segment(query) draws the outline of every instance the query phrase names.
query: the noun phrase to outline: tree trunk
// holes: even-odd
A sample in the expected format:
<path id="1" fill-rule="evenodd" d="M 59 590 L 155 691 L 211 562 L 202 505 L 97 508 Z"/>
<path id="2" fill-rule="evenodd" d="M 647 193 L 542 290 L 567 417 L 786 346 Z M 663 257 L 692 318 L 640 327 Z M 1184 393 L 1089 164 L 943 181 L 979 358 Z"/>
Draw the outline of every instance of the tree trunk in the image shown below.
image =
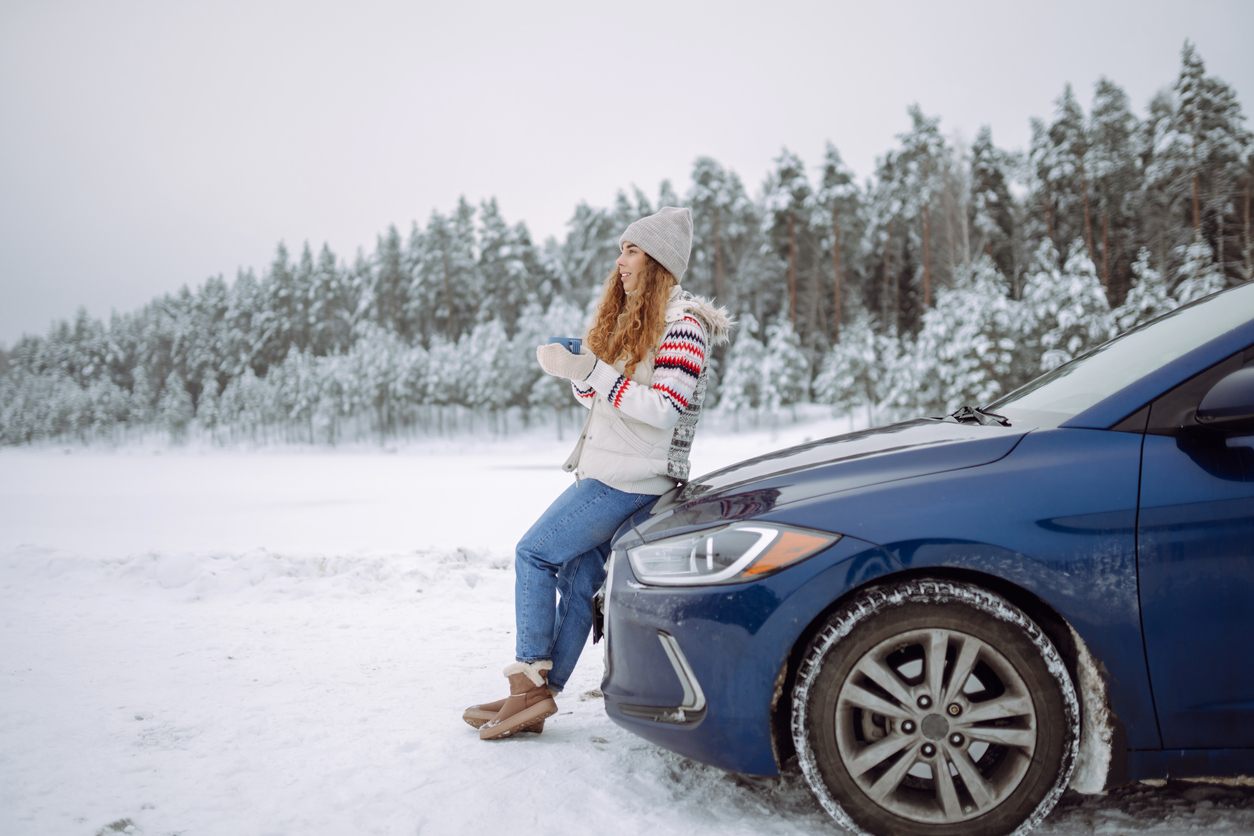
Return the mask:
<path id="1" fill-rule="evenodd" d="M 924 210 L 923 247 L 924 269 L 924 306 L 925 310 L 931 307 L 931 274 L 930 251 L 930 206 L 925 202 Z"/>
<path id="2" fill-rule="evenodd" d="M 1191 161 L 1193 165 L 1192 185 L 1193 207 L 1194 242 L 1200 242 L 1201 238 L 1200 231 L 1200 179 L 1197 164 L 1198 135 L 1196 110 L 1192 110 L 1189 119 L 1192 136 L 1192 148 L 1193 152 Z"/>
<path id="3" fill-rule="evenodd" d="M 1217 214 L 1218 229 L 1217 254 L 1216 252 L 1220 275 L 1226 279 L 1225 270 L 1225 212 L 1222 207 Z"/>
<path id="4" fill-rule="evenodd" d="M 1246 281 L 1254 280 L 1254 248 L 1252 248 L 1251 235 L 1251 178 L 1247 178 L 1245 189 L 1244 214 L 1244 243 L 1246 270 Z"/>
<path id="5" fill-rule="evenodd" d="M 959 200 L 959 207 L 961 224 L 963 255 L 963 265 L 969 265 L 971 252 L 969 233 L 969 206 L 965 205 L 965 201 Z"/>
<path id="6" fill-rule="evenodd" d="M 726 301 L 726 296 L 724 285 L 722 254 L 722 247 L 720 225 L 719 209 L 716 204 L 714 207 L 714 232 L 715 254 L 715 281 L 717 297 L 721 300 Z"/>
<path id="7" fill-rule="evenodd" d="M 884 326 L 888 326 L 890 276 L 891 254 L 892 227 L 893 222 L 890 217 L 887 228 L 884 263 L 883 288 L 881 306 L 881 314 Z"/>
<path id="8" fill-rule="evenodd" d="M 1200 182 L 1198 173 L 1194 172 L 1192 179 L 1193 212 L 1194 242 L 1200 242 L 1201 238 L 1200 229 Z"/>
<path id="9" fill-rule="evenodd" d="M 796 331 L 796 268 L 797 258 L 796 251 L 795 214 L 790 211 L 788 219 L 789 245 L 789 291 L 790 319 L 794 332 Z"/>
<path id="10" fill-rule="evenodd" d="M 842 283 L 841 264 L 840 233 L 838 211 L 838 206 L 834 201 L 833 206 L 832 220 L 834 239 L 834 264 L 833 331 L 833 344 L 839 344 L 841 317 L 842 319 L 841 298 L 841 287 Z M 1248 204 L 1247 206 L 1247 239 L 1248 237 Z"/>
<path id="11" fill-rule="evenodd" d="M 453 303 L 447 253 L 445 251 L 442 255 L 444 285 L 446 297 L 446 303 L 448 311 L 448 319 L 446 325 L 448 336 L 450 340 L 454 339 L 456 335 L 454 330 L 453 315 Z"/>
<path id="12" fill-rule="evenodd" d="M 1081 179 L 1084 213 L 1084 225 L 1086 245 L 1090 262 L 1096 264 L 1096 260 L 1092 230 L 1090 204 L 1087 186 L 1087 180 L 1082 155 L 1077 153 L 1078 166 Z"/>
<path id="13" fill-rule="evenodd" d="M 1054 228 L 1052 200 L 1052 193 L 1046 183 L 1043 201 L 1043 206 L 1047 229 L 1047 235 L 1056 252 L 1059 251 Z"/>
<path id="14" fill-rule="evenodd" d="M 1103 210 L 1102 217 L 1102 272 L 1101 277 L 1103 286 L 1106 290 L 1109 299 L 1110 294 L 1109 271 L 1109 246 L 1108 223 L 1108 213 Z"/>

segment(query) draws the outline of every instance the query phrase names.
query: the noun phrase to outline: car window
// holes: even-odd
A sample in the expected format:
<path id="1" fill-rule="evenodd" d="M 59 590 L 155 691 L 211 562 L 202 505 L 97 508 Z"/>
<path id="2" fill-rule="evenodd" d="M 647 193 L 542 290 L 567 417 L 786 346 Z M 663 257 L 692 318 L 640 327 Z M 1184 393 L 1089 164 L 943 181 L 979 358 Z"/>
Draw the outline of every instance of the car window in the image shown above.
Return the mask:
<path id="1" fill-rule="evenodd" d="M 1254 317 L 1254 282 L 1181 307 L 1165 316 L 1135 328 L 1080 357 L 1044 375 L 987 406 L 985 410 L 1008 416 L 1012 422 L 1061 423 L 1075 416 L 1126 386 Z"/>

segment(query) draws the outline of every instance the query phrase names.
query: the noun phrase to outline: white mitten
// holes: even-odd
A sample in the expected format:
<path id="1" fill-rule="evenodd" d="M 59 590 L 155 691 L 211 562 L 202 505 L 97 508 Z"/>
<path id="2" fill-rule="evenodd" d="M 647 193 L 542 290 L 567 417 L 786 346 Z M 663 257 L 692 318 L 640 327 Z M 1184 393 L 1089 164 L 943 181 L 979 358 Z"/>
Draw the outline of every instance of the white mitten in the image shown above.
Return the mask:
<path id="1" fill-rule="evenodd" d="M 539 346 L 536 351 L 537 359 L 543 370 L 551 375 L 576 381 L 583 381 L 590 375 L 598 359 L 592 353 L 571 354 L 564 346 L 555 343 Z"/>

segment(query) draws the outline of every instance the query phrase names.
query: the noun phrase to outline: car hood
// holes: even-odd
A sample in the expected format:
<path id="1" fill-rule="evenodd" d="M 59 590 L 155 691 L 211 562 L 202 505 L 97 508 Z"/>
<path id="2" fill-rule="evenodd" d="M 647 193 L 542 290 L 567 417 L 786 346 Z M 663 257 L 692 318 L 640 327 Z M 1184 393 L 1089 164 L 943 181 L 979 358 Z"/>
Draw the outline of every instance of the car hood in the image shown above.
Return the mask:
<path id="1" fill-rule="evenodd" d="M 620 533 L 625 538 L 651 540 L 728 521 L 755 516 L 784 504 L 896 480 L 986 464 L 1003 458 L 1029 430 L 995 425 L 962 424 L 934 419 L 920 419 L 824 439 L 753 458 L 705 475 L 661 497 L 648 518 L 631 520 Z"/>

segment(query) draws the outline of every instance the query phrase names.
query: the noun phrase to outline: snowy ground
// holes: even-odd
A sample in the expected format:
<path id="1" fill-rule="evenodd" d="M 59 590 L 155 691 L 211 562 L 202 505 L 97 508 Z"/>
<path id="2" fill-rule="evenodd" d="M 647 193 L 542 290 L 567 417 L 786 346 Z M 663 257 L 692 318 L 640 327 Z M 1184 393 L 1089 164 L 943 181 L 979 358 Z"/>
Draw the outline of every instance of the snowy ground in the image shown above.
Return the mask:
<path id="1" fill-rule="evenodd" d="M 542 833 L 839 834 L 801 787 L 728 774 L 678 757 L 625 733 L 605 717 L 599 697 L 600 649 L 589 649 L 544 733 L 486 745 L 459 718 L 464 705 L 502 695 L 501 667 L 512 658 L 512 544 L 569 478 L 555 467 L 568 450 L 541 432 L 499 441 L 481 439 L 404 445 L 399 450 L 210 452 L 199 450 L 0 450 L 0 834 L 414 834 Z M 1100 798 L 1067 797 L 1040 833 L 1254 833 L 1254 787 L 1173 782 L 1156 788 L 1141 783 Z M 693 453 L 698 473 L 767 449 L 847 430 L 844 420 L 785 426 L 779 432 L 706 433 Z"/>

